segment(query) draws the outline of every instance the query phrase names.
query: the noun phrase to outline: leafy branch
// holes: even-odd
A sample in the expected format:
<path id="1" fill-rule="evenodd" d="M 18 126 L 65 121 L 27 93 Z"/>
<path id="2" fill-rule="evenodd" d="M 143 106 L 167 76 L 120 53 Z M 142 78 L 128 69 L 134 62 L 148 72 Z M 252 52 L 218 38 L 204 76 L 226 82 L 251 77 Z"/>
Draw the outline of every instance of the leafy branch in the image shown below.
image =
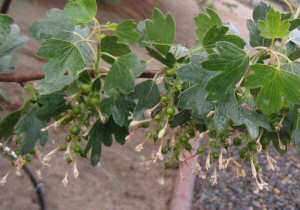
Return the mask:
<path id="1" fill-rule="evenodd" d="M 47 142 L 47 132 L 55 127 L 67 127 L 69 131 L 65 137 L 65 142 L 43 157 L 41 163 L 47 165 L 53 155 L 60 151 L 64 152 L 64 160 L 73 166 L 74 176 L 78 178 L 77 158 L 82 157 L 89 158 L 93 167 L 100 163 L 103 146 L 112 146 L 114 141 L 120 144 L 125 144 L 131 133 L 138 129 L 147 128 L 145 138 L 158 146 L 158 150 L 153 155 L 153 161 L 165 160 L 166 168 L 190 158 L 202 157 L 206 158 L 204 167 L 199 166 L 200 172 L 212 173 L 214 183 L 217 171 L 226 168 L 230 165 L 244 175 L 243 165 L 247 163 L 251 165 L 251 172 L 259 189 L 265 188 L 266 184 L 262 178 L 263 164 L 259 162 L 259 154 L 265 153 L 270 168 L 274 168 L 274 161 L 268 152 L 272 144 L 279 153 L 285 154 L 289 145 L 300 145 L 299 109 L 300 95 L 300 31 L 300 21 L 297 14 L 281 12 L 264 3 L 259 4 L 253 11 L 253 17 L 248 23 L 250 38 L 249 43 L 240 37 L 238 33 L 222 20 L 214 10 L 208 9 L 195 18 L 197 40 L 191 49 L 175 42 L 176 26 L 174 18 L 158 9 L 153 10 L 152 18 L 138 23 L 128 20 L 118 23 L 103 23 L 96 19 L 97 5 L 95 0 L 74 0 L 69 2 L 63 10 L 57 9 L 49 10 L 45 18 L 37 21 L 30 28 L 31 36 L 40 42 L 41 46 L 37 53 L 38 57 L 48 62 L 43 66 L 43 71 L 20 76 L 15 73 L 0 73 L 0 81 L 11 81 L 24 82 L 35 79 L 40 79 L 36 85 L 25 86 L 30 99 L 18 110 L 6 116 L 0 123 L 0 138 L 8 144 L 16 144 L 18 157 L 28 160 Z M 19 32 L 11 17 L 0 15 L 0 69 L 13 69 L 14 51 L 27 40 Z M 132 46 L 139 47 L 147 51 L 151 59 L 162 63 L 163 68 L 158 71 L 146 71 L 149 61 L 143 60 L 132 52 Z M 200 147 L 193 153 L 192 146 L 194 141 L 201 141 Z M 135 148 L 140 151 L 145 147 L 143 142 Z M 185 152 L 190 152 L 190 157 L 184 157 Z M 63 183 L 67 183 L 68 170 Z"/>

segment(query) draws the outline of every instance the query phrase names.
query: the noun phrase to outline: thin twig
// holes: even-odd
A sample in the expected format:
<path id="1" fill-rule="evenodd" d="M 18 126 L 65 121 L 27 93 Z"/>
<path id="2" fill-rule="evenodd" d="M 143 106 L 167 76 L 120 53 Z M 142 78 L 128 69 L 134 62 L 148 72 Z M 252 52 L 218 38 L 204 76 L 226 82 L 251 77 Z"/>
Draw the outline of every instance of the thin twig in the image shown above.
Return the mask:
<path id="1" fill-rule="evenodd" d="M 45 76 L 44 72 L 40 71 L 28 71 L 24 70 L 22 73 L 21 71 L 10 73 L 0 73 L 0 82 L 8 82 L 23 83 L 27 82 L 40 80 L 44 78 Z M 157 71 L 153 70 L 150 70 L 145 72 L 139 77 L 142 78 L 153 78 L 155 74 Z"/>
<path id="2" fill-rule="evenodd" d="M 32 81 L 40 80 L 44 78 L 44 72 L 40 71 L 33 71 L 29 72 L 25 70 L 22 72 L 17 72 L 17 71 L 10 73 L 1 73 L 0 76 L 0 82 L 11 82 L 22 83 Z"/>

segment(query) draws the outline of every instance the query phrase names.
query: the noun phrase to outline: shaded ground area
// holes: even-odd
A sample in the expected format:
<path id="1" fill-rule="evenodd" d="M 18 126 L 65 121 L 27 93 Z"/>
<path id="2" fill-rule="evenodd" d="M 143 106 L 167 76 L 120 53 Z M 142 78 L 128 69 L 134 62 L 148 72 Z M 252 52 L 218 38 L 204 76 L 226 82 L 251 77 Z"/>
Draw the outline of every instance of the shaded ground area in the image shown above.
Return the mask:
<path id="1" fill-rule="evenodd" d="M 142 133 L 133 136 L 135 137 L 124 147 L 116 145 L 103 151 L 102 165 L 98 168 L 92 168 L 87 160 L 82 159 L 78 159 L 78 164 L 80 175 L 78 179 L 73 179 L 73 168 L 67 165 L 63 159 L 63 154 L 59 154 L 56 158 L 51 161 L 51 167 L 43 169 L 42 174 L 42 180 L 45 185 L 46 196 L 50 210 L 95 210 L 99 209 L 104 210 L 167 210 L 172 193 L 172 188 L 175 171 L 168 171 L 164 170 L 161 164 L 154 164 L 146 161 L 149 156 L 150 158 L 151 146 L 141 154 L 135 152 L 134 148 L 136 144 L 142 137 Z M 11 175 L 8 179 L 8 183 L 0 188 L 0 210 L 37 210 L 35 195 L 28 179 L 23 175 L 20 177 L 16 177 L 11 169 Z M 59 142 L 62 138 L 63 131 L 57 131 L 50 136 L 51 141 L 46 150 L 54 147 L 53 142 Z M 2 160 L 0 164 L 2 176 L 10 167 L 9 162 Z M 61 182 L 67 170 L 69 173 L 69 185 L 65 188 Z M 41 166 L 37 163 L 31 168 L 38 168 Z"/>
<path id="2" fill-rule="evenodd" d="M 277 165 L 279 169 L 276 171 L 264 171 L 264 179 L 269 185 L 269 190 L 262 191 L 258 193 L 255 192 L 255 184 L 254 180 L 251 176 L 236 178 L 235 173 L 229 170 L 222 171 L 219 175 L 219 180 L 217 185 L 213 186 L 209 184 L 208 180 L 205 180 L 198 178 L 196 182 L 194 199 L 193 210 L 252 210 L 256 209 L 267 210 L 296 210 L 300 209 L 300 163 L 299 154 L 295 151 L 290 151 L 286 156 L 280 156 L 273 152 L 273 155 L 278 162 Z M 265 158 L 262 158 L 263 165 L 267 165 Z M 250 165 L 246 168 L 250 171 Z"/>

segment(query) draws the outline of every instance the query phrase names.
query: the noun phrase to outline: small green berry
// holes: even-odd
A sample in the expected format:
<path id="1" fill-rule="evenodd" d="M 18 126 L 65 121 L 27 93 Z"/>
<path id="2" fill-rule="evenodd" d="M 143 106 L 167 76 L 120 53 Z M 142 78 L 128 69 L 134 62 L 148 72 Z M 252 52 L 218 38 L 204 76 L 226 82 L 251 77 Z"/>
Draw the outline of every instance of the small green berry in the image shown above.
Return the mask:
<path id="1" fill-rule="evenodd" d="M 68 146 L 67 144 L 63 144 L 59 146 L 59 150 L 62 151 L 66 151 Z"/>
<path id="2" fill-rule="evenodd" d="M 189 128 L 187 131 L 187 133 L 190 137 L 194 138 L 192 137 L 195 137 L 195 133 L 193 128 Z"/>
<path id="3" fill-rule="evenodd" d="M 87 94 L 91 92 L 92 88 L 93 87 L 89 84 L 81 84 L 80 87 L 80 89 L 83 94 Z"/>
<path id="4" fill-rule="evenodd" d="M 248 145 L 249 150 L 254 152 L 257 151 L 257 146 L 256 142 L 249 142 Z"/>
<path id="5" fill-rule="evenodd" d="M 100 97 L 97 95 L 92 96 L 89 100 L 89 104 L 92 106 L 94 106 L 94 107 L 99 105 L 100 103 Z"/>
<path id="6" fill-rule="evenodd" d="M 170 160 L 166 160 L 168 161 L 165 161 L 164 165 L 166 169 L 168 169 L 172 168 L 172 161 Z"/>
<path id="7" fill-rule="evenodd" d="M 176 69 L 169 69 L 166 71 L 166 75 L 169 76 L 174 76 L 176 73 Z"/>
<path id="8" fill-rule="evenodd" d="M 206 148 L 202 146 L 203 147 L 198 148 L 197 153 L 199 155 L 204 155 L 206 151 Z"/>
<path id="9" fill-rule="evenodd" d="M 82 141 L 81 140 L 81 137 L 79 136 L 73 136 L 73 141 L 78 142 Z"/>
<path id="10" fill-rule="evenodd" d="M 211 154 L 213 159 L 215 160 L 219 159 L 219 154 L 220 156 L 219 152 L 212 152 Z"/>
<path id="11" fill-rule="evenodd" d="M 81 130 L 79 126 L 75 125 L 72 127 L 71 127 L 70 131 L 72 135 L 76 135 L 75 136 L 79 135 Z"/>
<path id="12" fill-rule="evenodd" d="M 174 117 L 176 111 L 174 107 L 170 107 L 168 108 L 167 109 L 167 115 L 169 119 Z"/>
<path id="13" fill-rule="evenodd" d="M 192 149 L 192 145 L 188 142 L 187 141 L 184 145 L 184 147 L 187 151 L 191 151 Z"/>
<path id="14" fill-rule="evenodd" d="M 19 148 L 15 150 L 16 155 L 19 156 L 21 155 L 21 149 Z"/>
<path id="15" fill-rule="evenodd" d="M 70 157 L 66 157 L 65 159 L 68 164 L 71 164 L 73 161 L 74 160 Z"/>
<path id="16" fill-rule="evenodd" d="M 163 147 L 162 150 L 162 154 L 166 155 L 169 151 L 170 149 L 169 145 L 167 145 Z"/>
<path id="17" fill-rule="evenodd" d="M 162 95 L 161 100 L 163 103 L 167 103 L 168 101 L 168 97 L 167 96 L 163 96 Z"/>
<path id="18" fill-rule="evenodd" d="M 149 122 L 144 122 L 146 123 L 143 123 L 141 127 L 145 128 L 149 128 L 150 124 Z"/>
<path id="19" fill-rule="evenodd" d="M 260 142 L 262 146 L 262 147 L 264 150 L 267 149 L 268 146 L 270 142 L 268 138 L 261 138 Z"/>
<path id="20" fill-rule="evenodd" d="M 80 154 L 83 152 L 83 151 L 80 144 L 76 144 L 74 150 L 75 153 Z"/>
<path id="21" fill-rule="evenodd" d="M 74 106 L 72 110 L 75 115 L 79 115 L 81 112 L 81 107 L 79 106 Z"/>
<path id="22" fill-rule="evenodd" d="M 180 139 L 179 139 L 182 144 L 183 144 L 187 143 L 189 139 L 185 136 L 181 136 Z"/>
<path id="23" fill-rule="evenodd" d="M 170 114 L 175 114 L 175 108 L 174 107 L 170 107 L 168 108 L 167 109 L 167 113 Z"/>
<path id="24" fill-rule="evenodd" d="M 72 141 L 72 136 L 71 135 L 67 135 L 65 138 L 65 141 L 68 143 Z"/>
<path id="25" fill-rule="evenodd" d="M 248 148 L 243 148 L 240 152 L 240 158 L 245 160 L 250 161 L 251 157 L 251 156 L 250 152 L 246 149 Z"/>
<path id="26" fill-rule="evenodd" d="M 175 87 L 177 91 L 181 91 L 183 89 L 183 85 L 181 83 L 177 83 Z"/>
<path id="27" fill-rule="evenodd" d="M 238 138 L 236 138 L 233 140 L 233 144 L 236 146 L 240 146 L 242 142 L 242 139 Z"/>
<path id="28" fill-rule="evenodd" d="M 26 154 L 24 158 L 26 162 L 31 162 L 33 158 L 33 156 L 29 154 Z"/>
<path id="29" fill-rule="evenodd" d="M 161 118 L 160 114 L 156 114 L 154 118 L 156 121 L 159 121 Z"/>

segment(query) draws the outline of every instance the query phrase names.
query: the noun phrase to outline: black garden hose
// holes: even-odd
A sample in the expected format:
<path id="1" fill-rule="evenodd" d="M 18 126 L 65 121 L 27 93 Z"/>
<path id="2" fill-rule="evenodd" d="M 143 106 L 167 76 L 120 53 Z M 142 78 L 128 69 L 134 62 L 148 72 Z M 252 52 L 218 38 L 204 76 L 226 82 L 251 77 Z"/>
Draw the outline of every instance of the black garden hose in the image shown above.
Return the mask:
<path id="1" fill-rule="evenodd" d="M 23 170 L 30 180 L 36 192 L 37 197 L 38 201 L 38 204 L 40 208 L 40 210 L 47 210 L 47 207 L 45 198 L 45 194 L 44 192 L 42 183 L 39 183 L 34 175 L 28 166 L 24 165 L 22 168 Z M 1 143 L 0 144 L 0 151 L 5 155 L 11 159 L 16 161 L 17 157 L 14 151 L 12 151 L 9 147 L 5 146 Z"/>
<path id="2" fill-rule="evenodd" d="M 7 14 L 9 10 L 9 8 L 11 4 L 12 0 L 4 0 L 4 2 L 2 4 L 1 8 L 0 13 Z"/>

